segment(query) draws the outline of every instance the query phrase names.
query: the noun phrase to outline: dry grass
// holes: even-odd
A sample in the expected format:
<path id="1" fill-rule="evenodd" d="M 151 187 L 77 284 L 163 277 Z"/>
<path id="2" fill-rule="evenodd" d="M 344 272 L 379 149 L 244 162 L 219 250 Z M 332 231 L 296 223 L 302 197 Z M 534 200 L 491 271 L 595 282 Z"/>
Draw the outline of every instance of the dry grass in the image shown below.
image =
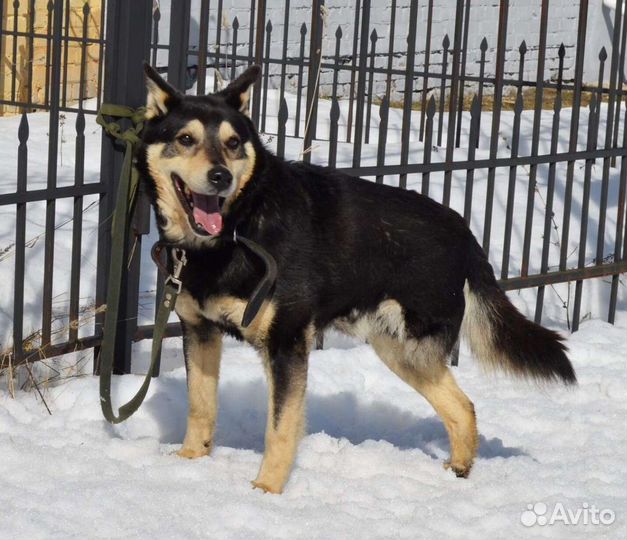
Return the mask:
<path id="1" fill-rule="evenodd" d="M 517 89 L 509 86 L 502 97 L 502 110 L 507 111 L 514 111 L 517 96 Z M 553 88 L 544 88 L 542 95 L 542 108 L 546 110 L 553 110 L 555 101 L 557 94 L 557 90 Z M 524 110 L 533 110 L 535 106 L 536 95 L 537 93 L 535 88 L 525 88 L 522 92 Z M 574 100 L 574 92 L 571 90 L 564 90 L 561 92 L 562 108 L 572 107 Z M 494 107 L 494 96 L 484 94 L 482 101 L 482 105 L 481 110 L 487 112 L 493 111 Z M 466 91 L 464 95 L 463 106 L 463 110 L 469 111 L 476 92 L 470 92 Z M 581 99 L 581 107 L 588 107 L 592 98 L 593 92 L 582 92 Z M 390 101 L 390 108 L 403 108 L 403 102 L 399 100 Z M 420 111 L 422 106 L 421 100 L 412 104 L 412 110 L 416 111 Z M 602 101 L 607 103 L 608 99 L 608 94 L 603 94 Z M 376 105 L 380 105 L 382 99 L 377 98 L 373 101 Z M 447 110 L 448 103 L 445 103 L 445 110 Z"/>

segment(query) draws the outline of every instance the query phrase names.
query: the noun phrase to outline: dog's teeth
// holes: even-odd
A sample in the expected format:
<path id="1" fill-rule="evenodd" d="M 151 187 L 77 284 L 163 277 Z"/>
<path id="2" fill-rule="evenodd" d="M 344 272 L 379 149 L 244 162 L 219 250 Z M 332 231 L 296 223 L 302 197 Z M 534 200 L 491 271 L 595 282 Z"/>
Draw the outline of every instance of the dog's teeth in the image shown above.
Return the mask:
<path id="1" fill-rule="evenodd" d="M 188 186 L 185 185 L 184 188 L 184 192 L 186 196 L 191 197 L 191 191 Z"/>

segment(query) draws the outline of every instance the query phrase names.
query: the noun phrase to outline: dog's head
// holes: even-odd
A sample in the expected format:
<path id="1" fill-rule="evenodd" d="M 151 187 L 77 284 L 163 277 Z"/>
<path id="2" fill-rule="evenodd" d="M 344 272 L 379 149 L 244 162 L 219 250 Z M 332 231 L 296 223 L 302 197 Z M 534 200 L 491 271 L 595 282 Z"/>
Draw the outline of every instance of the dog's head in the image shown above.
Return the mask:
<path id="1" fill-rule="evenodd" d="M 259 76 L 260 67 L 252 66 L 226 88 L 218 93 L 205 96 L 187 96 L 173 88 L 153 69 L 146 65 L 147 99 L 142 155 L 140 161 L 152 186 L 153 202 L 161 232 L 167 241 L 193 247 L 207 246 L 221 232 L 223 214 L 253 175 L 256 159 L 254 127 L 247 116 L 248 104 L 252 86 Z"/>

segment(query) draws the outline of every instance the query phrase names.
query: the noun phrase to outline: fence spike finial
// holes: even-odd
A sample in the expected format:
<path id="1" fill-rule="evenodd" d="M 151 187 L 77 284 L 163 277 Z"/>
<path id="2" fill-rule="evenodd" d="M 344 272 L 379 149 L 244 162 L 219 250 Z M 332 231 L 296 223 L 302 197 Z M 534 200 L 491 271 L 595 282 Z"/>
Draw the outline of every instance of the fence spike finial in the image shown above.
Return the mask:
<path id="1" fill-rule="evenodd" d="M 607 52 L 605 47 L 603 46 L 600 51 L 598 57 L 601 62 L 604 62 L 607 58 Z"/>
<path id="2" fill-rule="evenodd" d="M 341 39 L 343 35 L 342 30 L 340 25 L 338 25 L 338 27 L 335 33 L 335 36 L 337 40 Z"/>
<path id="3" fill-rule="evenodd" d="M 237 16 L 235 16 L 234 21 L 233 19 L 232 26 L 233 30 L 238 30 L 239 28 L 239 21 Z"/>
<path id="4" fill-rule="evenodd" d="M 29 126 L 28 119 L 26 113 L 23 113 L 19 124 L 18 133 L 18 139 L 21 144 L 25 143 L 29 137 Z"/>
<path id="5" fill-rule="evenodd" d="M 445 50 L 450 48 L 450 39 L 448 35 L 447 33 L 443 38 L 442 45 Z"/>
<path id="6" fill-rule="evenodd" d="M 565 46 L 563 42 L 562 42 L 558 50 L 558 57 L 561 59 L 563 59 L 565 55 Z"/>
<path id="7" fill-rule="evenodd" d="M 519 53 L 524 56 L 525 55 L 527 51 L 527 47 L 526 42 L 527 41 L 523 40 L 520 45 L 519 48 Z"/>
<path id="8" fill-rule="evenodd" d="M 483 37 L 483 38 L 480 44 L 480 48 L 481 52 L 486 52 L 488 48 L 488 43 L 486 37 Z"/>

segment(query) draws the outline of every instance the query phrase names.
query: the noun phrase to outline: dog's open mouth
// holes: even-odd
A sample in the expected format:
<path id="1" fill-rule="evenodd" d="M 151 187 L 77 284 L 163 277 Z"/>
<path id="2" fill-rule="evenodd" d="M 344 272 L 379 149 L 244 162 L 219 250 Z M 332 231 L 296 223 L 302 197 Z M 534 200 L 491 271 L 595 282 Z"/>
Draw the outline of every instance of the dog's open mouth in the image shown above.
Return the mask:
<path id="1" fill-rule="evenodd" d="M 220 212 L 221 207 L 224 200 L 217 195 L 208 195 L 195 193 L 187 186 L 179 176 L 173 173 L 171 177 L 179 200 L 188 217 L 190 224 L 196 233 L 207 236 L 214 236 L 220 233 L 222 229 L 222 216 Z"/>

